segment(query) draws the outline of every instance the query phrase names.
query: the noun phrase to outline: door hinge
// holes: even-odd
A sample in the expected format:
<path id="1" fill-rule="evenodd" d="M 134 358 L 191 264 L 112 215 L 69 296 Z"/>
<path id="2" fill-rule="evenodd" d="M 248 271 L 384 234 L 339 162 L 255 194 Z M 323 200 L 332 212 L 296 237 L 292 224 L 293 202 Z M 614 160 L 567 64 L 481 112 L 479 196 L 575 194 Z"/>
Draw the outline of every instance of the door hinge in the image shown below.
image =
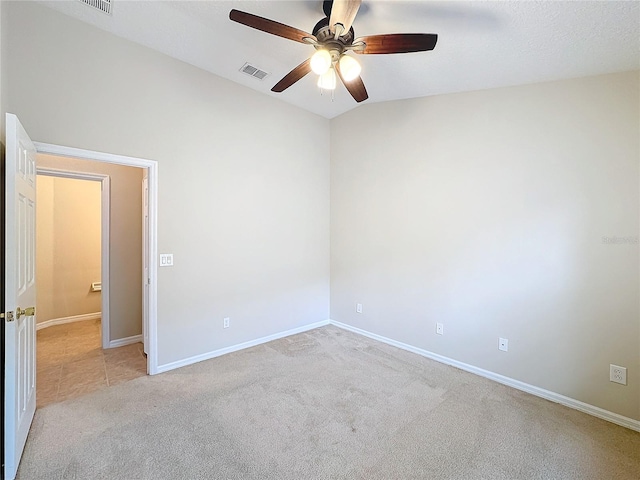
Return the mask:
<path id="1" fill-rule="evenodd" d="M 5 313 L 0 313 L 0 319 L 5 319 L 6 317 L 7 322 L 13 322 L 14 320 L 14 313 L 13 311 L 9 311 Z"/>

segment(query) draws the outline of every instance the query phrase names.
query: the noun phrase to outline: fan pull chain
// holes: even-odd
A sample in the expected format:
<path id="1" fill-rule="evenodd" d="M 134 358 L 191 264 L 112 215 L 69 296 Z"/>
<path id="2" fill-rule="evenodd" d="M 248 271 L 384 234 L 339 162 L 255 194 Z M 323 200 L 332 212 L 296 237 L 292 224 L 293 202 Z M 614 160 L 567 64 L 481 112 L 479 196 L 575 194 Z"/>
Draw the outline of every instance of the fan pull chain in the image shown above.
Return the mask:
<path id="1" fill-rule="evenodd" d="M 335 98 L 335 89 L 331 90 L 331 101 L 334 102 Z M 323 95 L 325 90 L 322 88 L 320 88 L 320 93 L 322 97 Z"/>

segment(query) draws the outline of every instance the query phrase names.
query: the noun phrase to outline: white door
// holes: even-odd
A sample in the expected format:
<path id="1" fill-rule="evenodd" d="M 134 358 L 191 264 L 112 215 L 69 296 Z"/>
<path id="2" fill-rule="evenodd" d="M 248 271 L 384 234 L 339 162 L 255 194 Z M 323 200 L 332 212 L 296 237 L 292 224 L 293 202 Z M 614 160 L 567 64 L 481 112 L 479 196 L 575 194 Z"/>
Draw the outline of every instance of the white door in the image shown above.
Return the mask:
<path id="1" fill-rule="evenodd" d="M 149 299 L 149 284 L 150 280 L 149 269 L 149 216 L 148 193 L 148 174 L 147 169 L 144 169 L 144 173 L 142 193 L 143 197 L 142 201 L 143 209 L 143 310 L 143 347 L 144 353 L 148 355 L 149 315 L 148 307 Z"/>
<path id="2" fill-rule="evenodd" d="M 5 480 L 14 480 L 35 411 L 36 402 L 35 353 L 35 310 L 36 292 L 35 271 L 36 149 L 15 115 L 6 114 L 6 200 L 5 233 L 6 237 L 5 262 L 5 310 L 4 314 L 5 330 L 5 383 L 4 387 L 5 417 L 4 456 Z"/>

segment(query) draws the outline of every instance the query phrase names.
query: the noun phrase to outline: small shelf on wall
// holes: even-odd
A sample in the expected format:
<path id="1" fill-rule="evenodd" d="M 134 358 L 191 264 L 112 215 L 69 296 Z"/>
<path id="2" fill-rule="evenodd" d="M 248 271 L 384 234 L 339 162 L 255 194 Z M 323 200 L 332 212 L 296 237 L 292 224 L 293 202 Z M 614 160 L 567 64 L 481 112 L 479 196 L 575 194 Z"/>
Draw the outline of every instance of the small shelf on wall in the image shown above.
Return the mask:
<path id="1" fill-rule="evenodd" d="M 90 291 L 93 292 L 100 292 L 102 288 L 101 283 L 102 282 L 92 282 L 91 285 Z"/>

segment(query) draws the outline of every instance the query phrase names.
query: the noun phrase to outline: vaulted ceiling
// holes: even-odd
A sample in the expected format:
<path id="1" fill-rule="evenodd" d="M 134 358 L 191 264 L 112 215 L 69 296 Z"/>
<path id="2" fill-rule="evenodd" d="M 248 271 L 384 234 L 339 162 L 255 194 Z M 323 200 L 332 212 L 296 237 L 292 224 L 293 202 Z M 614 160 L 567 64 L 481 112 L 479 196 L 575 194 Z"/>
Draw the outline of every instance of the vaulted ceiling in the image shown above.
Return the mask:
<path id="1" fill-rule="evenodd" d="M 362 75 L 370 97 L 362 104 L 523 84 L 640 69 L 640 2 L 586 1 L 507 1 L 501 2 L 364 0 L 354 23 L 355 37 L 383 33 L 437 33 L 439 37 L 436 49 L 430 52 L 388 55 L 361 55 L 357 57 L 362 65 Z M 322 0 L 250 1 L 148 1 L 113 0 L 112 15 L 107 15 L 76 0 L 42 2 L 47 6 L 119 36 L 146 46 L 230 80 L 328 118 L 332 118 L 358 106 L 341 84 L 333 93 L 320 94 L 314 74 L 310 74 L 282 93 L 274 93 L 269 90 L 285 75 L 314 52 L 313 47 L 267 34 L 230 21 L 228 12 L 233 8 L 255 14 L 310 32 L 322 16 Z M 241 73 L 241 67 L 247 62 L 270 74 L 262 80 Z"/>

